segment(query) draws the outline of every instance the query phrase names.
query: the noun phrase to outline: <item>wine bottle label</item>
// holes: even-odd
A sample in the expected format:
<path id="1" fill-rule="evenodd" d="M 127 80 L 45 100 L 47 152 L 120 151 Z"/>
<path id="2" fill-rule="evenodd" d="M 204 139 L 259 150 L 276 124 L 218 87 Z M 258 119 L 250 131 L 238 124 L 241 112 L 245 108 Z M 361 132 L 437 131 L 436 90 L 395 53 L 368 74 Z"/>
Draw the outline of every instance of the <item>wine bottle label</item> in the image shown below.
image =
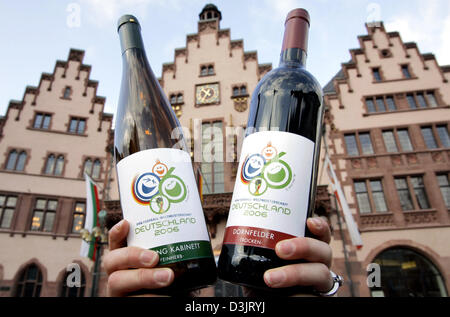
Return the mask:
<path id="1" fill-rule="evenodd" d="M 240 160 L 223 243 L 268 248 L 273 249 L 278 241 L 293 237 L 304 236 L 310 190 L 314 151 L 314 142 L 304 137 L 286 132 L 266 131 L 252 134 L 245 138 L 242 147 Z"/>
<path id="2" fill-rule="evenodd" d="M 161 265 L 187 260 L 206 257 L 212 257 L 211 247 L 201 204 L 189 155 L 183 150 L 162 148 L 160 149 L 151 149 L 135 153 L 121 160 L 117 165 L 117 170 L 121 205 L 124 217 L 130 224 L 130 230 L 128 236 L 128 245 L 151 249 L 159 253 Z"/>

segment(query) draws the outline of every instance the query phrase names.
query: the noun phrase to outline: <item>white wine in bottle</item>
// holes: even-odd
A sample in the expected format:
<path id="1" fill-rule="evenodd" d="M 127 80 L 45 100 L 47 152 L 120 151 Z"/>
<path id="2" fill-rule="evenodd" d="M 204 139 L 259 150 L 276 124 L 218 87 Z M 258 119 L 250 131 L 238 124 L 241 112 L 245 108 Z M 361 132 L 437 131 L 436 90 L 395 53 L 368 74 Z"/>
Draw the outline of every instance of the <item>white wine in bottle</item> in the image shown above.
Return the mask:
<path id="1" fill-rule="evenodd" d="M 172 268 L 175 273 L 175 280 L 168 288 L 160 290 L 159 293 L 174 294 L 186 292 L 213 284 L 216 279 L 216 266 L 190 158 L 183 135 L 177 132 L 178 140 L 172 139 L 171 135 L 175 128 L 181 131 L 180 125 L 165 95 L 151 69 L 146 56 L 138 22 L 134 16 L 126 15 L 119 19 L 118 30 L 121 44 L 123 64 L 123 74 L 115 127 L 115 155 L 121 205 L 124 218 L 130 223 L 130 230 L 127 241 L 129 246 L 136 246 L 157 251 L 160 259 L 159 266 Z"/>

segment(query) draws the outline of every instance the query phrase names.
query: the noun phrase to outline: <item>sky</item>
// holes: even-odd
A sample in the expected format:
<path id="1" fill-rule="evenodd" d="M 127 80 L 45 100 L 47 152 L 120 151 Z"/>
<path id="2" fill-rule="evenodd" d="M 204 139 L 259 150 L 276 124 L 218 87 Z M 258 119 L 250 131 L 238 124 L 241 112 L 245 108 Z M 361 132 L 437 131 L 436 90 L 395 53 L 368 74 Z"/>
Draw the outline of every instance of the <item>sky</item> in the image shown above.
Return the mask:
<path id="1" fill-rule="evenodd" d="M 232 40 L 244 39 L 244 51 L 257 51 L 259 63 L 272 63 L 273 68 L 278 65 L 285 18 L 288 12 L 295 8 L 306 8 L 310 14 L 311 20 L 308 53 L 307 68 L 323 86 L 337 73 L 341 64 L 350 60 L 349 49 L 360 47 L 356 36 L 367 34 L 365 22 L 383 21 L 387 31 L 398 31 L 405 42 L 416 42 L 421 53 L 434 53 L 440 65 L 450 65 L 450 0 L 399 0 L 395 1 L 335 0 L 93 0 L 0 0 L 0 115 L 5 115 L 10 99 L 21 100 L 26 86 L 37 86 L 42 72 L 53 72 L 56 60 L 67 60 L 70 47 L 85 50 L 84 63 L 92 66 L 90 79 L 99 81 L 97 95 L 106 97 L 105 111 L 114 114 L 118 100 L 122 66 L 119 40 L 116 29 L 117 20 L 124 14 L 134 14 L 140 22 L 147 54 L 151 66 L 156 76 L 161 77 L 162 63 L 173 62 L 175 48 L 186 47 L 186 35 L 197 32 L 198 16 L 205 4 L 214 3 L 222 13 L 221 29 L 229 28 Z"/>

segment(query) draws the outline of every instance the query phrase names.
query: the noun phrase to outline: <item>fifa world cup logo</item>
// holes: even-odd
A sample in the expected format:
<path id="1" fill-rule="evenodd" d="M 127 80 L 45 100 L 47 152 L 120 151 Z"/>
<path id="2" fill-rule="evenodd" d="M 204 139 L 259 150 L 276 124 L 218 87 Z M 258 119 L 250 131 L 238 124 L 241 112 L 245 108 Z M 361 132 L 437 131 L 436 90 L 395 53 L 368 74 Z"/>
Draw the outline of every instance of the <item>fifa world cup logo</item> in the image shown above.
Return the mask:
<path id="1" fill-rule="evenodd" d="M 261 196 L 266 192 L 268 188 L 277 189 L 282 189 L 289 185 L 292 180 L 292 172 L 290 166 L 285 161 L 280 159 L 282 157 L 287 153 L 285 152 L 279 153 L 276 147 L 269 141 L 266 146 L 262 149 L 261 153 L 249 154 L 245 159 L 240 172 L 240 178 L 242 183 L 246 184 L 251 195 L 256 196 Z"/>
<path id="2" fill-rule="evenodd" d="M 187 189 L 182 179 L 174 174 L 175 167 L 168 168 L 168 166 L 158 160 L 156 160 L 151 172 L 146 172 L 136 175 L 133 181 L 131 190 L 134 200 L 141 205 L 148 205 L 151 211 L 156 214 L 162 214 L 168 212 L 172 203 L 179 203 L 185 200 L 187 195 Z"/>

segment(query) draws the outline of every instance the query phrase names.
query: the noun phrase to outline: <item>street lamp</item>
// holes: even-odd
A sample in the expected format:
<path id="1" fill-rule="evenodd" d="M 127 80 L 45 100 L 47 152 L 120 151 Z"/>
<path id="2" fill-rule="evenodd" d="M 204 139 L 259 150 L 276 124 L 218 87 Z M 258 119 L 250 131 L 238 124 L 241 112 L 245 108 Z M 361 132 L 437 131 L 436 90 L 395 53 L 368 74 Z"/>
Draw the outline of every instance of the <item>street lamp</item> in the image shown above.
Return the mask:
<path id="1" fill-rule="evenodd" d="M 105 220 L 107 213 L 104 209 L 98 212 L 99 226 L 95 226 L 90 233 L 87 229 L 82 229 L 80 232 L 81 237 L 85 242 L 90 243 L 95 240 L 96 255 L 94 267 L 93 278 L 91 292 L 91 297 L 96 297 L 97 295 L 99 280 L 100 271 L 101 255 L 102 247 L 108 243 L 108 235 L 105 229 Z"/>

